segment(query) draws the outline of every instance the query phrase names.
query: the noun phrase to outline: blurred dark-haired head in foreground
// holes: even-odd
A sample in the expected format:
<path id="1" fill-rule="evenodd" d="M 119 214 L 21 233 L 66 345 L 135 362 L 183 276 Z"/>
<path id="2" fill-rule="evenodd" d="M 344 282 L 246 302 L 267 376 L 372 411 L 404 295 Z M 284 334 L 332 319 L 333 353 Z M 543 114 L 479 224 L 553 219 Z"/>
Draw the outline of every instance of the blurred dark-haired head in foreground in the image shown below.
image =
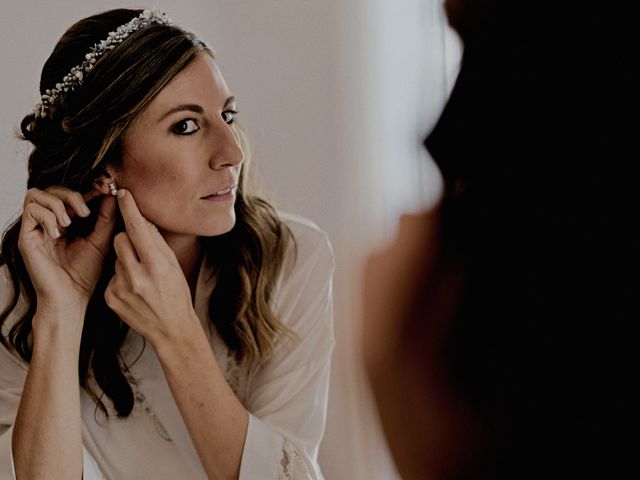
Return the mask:
<path id="1" fill-rule="evenodd" d="M 633 324 L 640 319 L 640 247 L 636 156 L 632 147 L 631 98 L 636 86 L 632 73 L 638 55 L 632 51 L 629 7 L 624 2 L 503 0 L 447 0 L 446 8 L 450 23 L 462 37 L 464 52 L 459 77 L 439 122 L 424 143 L 442 171 L 446 191 L 438 209 L 420 216 L 402 218 L 396 243 L 371 257 L 365 274 L 365 361 L 386 435 L 399 470 L 404 478 L 461 479 L 500 478 L 580 478 L 588 474 L 610 479 L 625 469 L 630 447 L 623 440 L 631 404 Z"/>

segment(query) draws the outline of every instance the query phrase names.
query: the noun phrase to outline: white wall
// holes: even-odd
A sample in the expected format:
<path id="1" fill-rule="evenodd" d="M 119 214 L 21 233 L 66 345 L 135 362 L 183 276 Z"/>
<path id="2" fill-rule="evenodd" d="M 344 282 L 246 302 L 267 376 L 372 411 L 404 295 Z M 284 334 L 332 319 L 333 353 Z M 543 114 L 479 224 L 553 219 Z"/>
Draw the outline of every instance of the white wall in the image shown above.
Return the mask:
<path id="1" fill-rule="evenodd" d="M 358 278 L 363 254 L 387 231 L 401 210 L 432 202 L 439 194 L 439 179 L 419 143 L 435 122 L 455 76 L 459 51 L 450 31 L 445 26 L 440 0 L 196 0 L 182 1 L 154 0 L 153 4 L 165 9 L 173 19 L 199 34 L 214 48 L 228 83 L 239 99 L 240 119 L 247 126 L 254 149 L 254 164 L 261 173 L 268 191 L 278 206 L 310 217 L 329 233 L 334 245 L 338 267 L 335 280 L 336 335 L 337 339 L 327 431 L 320 454 L 327 479 L 381 479 L 394 477 L 358 362 Z M 18 121 L 36 104 L 40 69 L 57 39 L 73 21 L 101 10 L 131 4 L 104 0 L 66 0 L 46 8 L 40 0 L 5 2 L 0 20 L 0 60 L 3 66 L 0 81 L 0 226 L 14 214 L 21 204 L 26 176 L 26 147 L 12 137 Z"/>

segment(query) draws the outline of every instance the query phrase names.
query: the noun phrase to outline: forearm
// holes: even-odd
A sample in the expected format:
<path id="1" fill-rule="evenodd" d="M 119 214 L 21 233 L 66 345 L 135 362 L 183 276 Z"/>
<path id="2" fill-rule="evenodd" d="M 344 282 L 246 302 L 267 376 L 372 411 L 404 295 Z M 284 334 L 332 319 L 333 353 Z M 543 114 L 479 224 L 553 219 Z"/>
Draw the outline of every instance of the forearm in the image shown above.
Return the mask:
<path id="1" fill-rule="evenodd" d="M 12 449 L 17 479 L 80 479 L 82 475 L 82 438 L 78 373 L 78 358 L 82 327 L 82 313 L 76 312 L 71 319 L 69 314 L 37 313 L 33 321 L 40 324 L 40 329 L 34 331 L 33 355 L 31 360 L 13 430 Z M 42 318 L 36 318 L 40 315 L 47 315 L 46 321 Z M 53 319 L 54 316 L 66 317 Z"/>
<path id="2" fill-rule="evenodd" d="M 242 455 L 248 424 L 248 414 L 229 386 L 216 360 L 207 338 L 198 321 L 192 324 L 191 333 L 179 341 L 167 342 L 154 345 L 175 400 L 204 468 L 210 479 L 226 479 L 238 477 Z"/>

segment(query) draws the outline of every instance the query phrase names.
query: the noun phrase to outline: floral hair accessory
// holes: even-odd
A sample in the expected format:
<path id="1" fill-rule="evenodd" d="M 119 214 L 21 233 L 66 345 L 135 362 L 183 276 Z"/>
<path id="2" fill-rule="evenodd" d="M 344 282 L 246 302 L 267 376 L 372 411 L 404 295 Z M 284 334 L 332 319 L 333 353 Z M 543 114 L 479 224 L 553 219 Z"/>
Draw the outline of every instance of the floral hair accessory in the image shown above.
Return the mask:
<path id="1" fill-rule="evenodd" d="M 94 65 L 100 57 L 124 41 L 129 35 L 138 30 L 153 24 L 169 25 L 174 25 L 173 21 L 163 12 L 153 8 L 153 10 L 145 10 L 139 15 L 127 23 L 120 26 L 114 31 L 110 32 L 106 39 L 96 43 L 84 57 L 84 61 L 80 64 L 73 67 L 67 75 L 65 75 L 61 82 L 56 84 L 54 88 L 47 89 L 41 97 L 41 102 L 35 106 L 34 113 L 38 116 L 44 118 L 48 116 L 50 107 L 65 93 L 73 90 L 78 86 L 82 84 L 85 73 L 91 71 Z"/>

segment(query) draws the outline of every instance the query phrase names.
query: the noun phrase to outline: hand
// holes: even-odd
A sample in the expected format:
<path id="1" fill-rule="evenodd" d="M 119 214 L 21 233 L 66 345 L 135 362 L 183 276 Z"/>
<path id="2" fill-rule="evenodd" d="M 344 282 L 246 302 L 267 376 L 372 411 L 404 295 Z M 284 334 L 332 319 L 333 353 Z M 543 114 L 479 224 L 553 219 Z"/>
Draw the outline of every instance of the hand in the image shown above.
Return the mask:
<path id="1" fill-rule="evenodd" d="M 86 201 L 100 194 L 95 190 L 84 197 L 78 192 L 61 187 L 51 187 L 43 191 L 32 187 L 26 194 L 18 245 L 37 296 L 39 308 L 43 306 L 62 312 L 72 308 L 84 309 L 90 298 L 101 273 L 104 259 L 110 247 L 115 215 L 115 199 L 105 196 L 101 203 L 97 221 L 93 231 L 89 236 L 68 241 L 64 236 L 65 229 L 71 224 L 73 216 L 87 217 L 90 213 Z"/>
<path id="2" fill-rule="evenodd" d="M 105 292 L 105 299 L 108 305 L 132 328 L 140 333 L 155 346 L 160 341 L 173 339 L 185 331 L 184 324 L 195 321 L 199 326 L 199 321 L 193 310 L 190 291 L 185 277 L 174 253 L 154 225 L 146 220 L 141 214 L 132 195 L 128 191 L 121 189 L 118 193 L 118 202 L 125 224 L 126 231 L 116 235 L 114 241 L 116 255 L 115 272 Z"/>

